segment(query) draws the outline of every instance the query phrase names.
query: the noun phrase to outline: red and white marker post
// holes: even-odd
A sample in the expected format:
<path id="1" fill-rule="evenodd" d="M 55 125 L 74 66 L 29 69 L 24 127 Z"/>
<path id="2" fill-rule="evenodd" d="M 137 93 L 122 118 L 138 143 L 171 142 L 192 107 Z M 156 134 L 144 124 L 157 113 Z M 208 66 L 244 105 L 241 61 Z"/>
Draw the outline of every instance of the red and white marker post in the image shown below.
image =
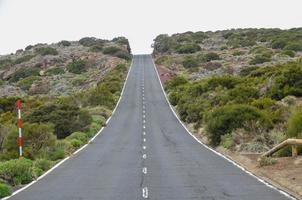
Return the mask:
<path id="1" fill-rule="evenodd" d="M 18 138 L 19 154 L 20 159 L 23 155 L 23 145 L 22 132 L 22 128 L 21 113 L 21 100 L 18 100 L 17 105 L 18 103 L 18 129 L 19 133 Z"/>

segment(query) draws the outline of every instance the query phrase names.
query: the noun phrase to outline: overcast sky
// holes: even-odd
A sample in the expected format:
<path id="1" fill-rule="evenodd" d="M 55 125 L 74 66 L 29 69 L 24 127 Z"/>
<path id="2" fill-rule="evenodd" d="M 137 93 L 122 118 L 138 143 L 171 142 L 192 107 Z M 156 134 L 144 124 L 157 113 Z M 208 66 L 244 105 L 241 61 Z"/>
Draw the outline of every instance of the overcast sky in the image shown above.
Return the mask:
<path id="1" fill-rule="evenodd" d="M 57 42 L 64 39 L 69 40 L 77 40 L 86 36 L 92 36 L 100 38 L 109 39 L 118 36 L 126 36 L 130 41 L 133 53 L 150 53 L 153 40 L 158 34 L 165 33 L 169 34 L 188 31 L 198 31 L 217 30 L 244 27 L 276 27 L 283 28 L 302 27 L 302 0 L 0 0 L 0 54 L 5 54 L 13 52 L 18 49 L 23 48 L 30 44 Z"/>

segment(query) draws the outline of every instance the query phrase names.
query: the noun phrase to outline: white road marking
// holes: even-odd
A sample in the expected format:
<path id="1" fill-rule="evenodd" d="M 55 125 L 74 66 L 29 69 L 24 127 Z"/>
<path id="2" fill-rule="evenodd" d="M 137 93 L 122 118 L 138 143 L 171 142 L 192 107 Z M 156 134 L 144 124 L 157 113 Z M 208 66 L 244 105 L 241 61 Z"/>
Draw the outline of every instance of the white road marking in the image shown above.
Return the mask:
<path id="1" fill-rule="evenodd" d="M 143 154 L 143 159 L 146 159 L 147 157 L 147 155 L 145 154 Z"/>
<path id="2" fill-rule="evenodd" d="M 144 173 L 142 174 L 147 174 L 147 167 L 144 167 L 142 171 Z"/>
<path id="3" fill-rule="evenodd" d="M 148 188 L 146 187 L 145 186 L 142 190 L 142 197 L 145 199 L 149 198 L 148 197 Z"/>
<path id="4" fill-rule="evenodd" d="M 143 116 L 144 120 L 146 116 L 144 114 Z"/>
<path id="5" fill-rule="evenodd" d="M 146 135 L 146 133 L 147 132 L 143 131 L 143 135 Z"/>
<path id="6" fill-rule="evenodd" d="M 143 123 L 146 123 L 146 120 L 143 120 Z"/>
<path id="7" fill-rule="evenodd" d="M 144 96 L 142 99 L 145 100 Z"/>
<path id="8" fill-rule="evenodd" d="M 144 129 L 147 127 L 143 126 L 143 130 Z"/>
<path id="9" fill-rule="evenodd" d="M 146 139 L 144 137 L 143 142 L 146 142 Z"/>
<path id="10" fill-rule="evenodd" d="M 145 110 L 143 110 L 143 113 L 145 113 Z"/>
<path id="11" fill-rule="evenodd" d="M 146 148 L 146 146 L 143 146 L 144 151 Z"/>

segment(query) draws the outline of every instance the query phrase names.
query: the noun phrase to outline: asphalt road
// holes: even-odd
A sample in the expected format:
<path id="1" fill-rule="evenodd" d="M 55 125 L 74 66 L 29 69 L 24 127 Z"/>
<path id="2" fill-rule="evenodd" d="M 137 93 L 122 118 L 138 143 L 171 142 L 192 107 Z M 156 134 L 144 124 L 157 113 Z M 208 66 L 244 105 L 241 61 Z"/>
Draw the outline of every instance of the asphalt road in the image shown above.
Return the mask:
<path id="1" fill-rule="evenodd" d="M 236 167 L 231 163 L 202 146 L 187 133 L 170 110 L 160 86 L 150 55 L 134 56 L 134 60 L 122 99 L 116 111 L 108 125 L 94 141 L 83 150 L 65 162 L 45 177 L 25 190 L 9 199 L 16 200 L 139 200 L 148 198 L 154 200 L 187 200 L 191 199 L 214 200 L 226 199 L 233 200 L 284 200 L 289 198 L 268 187 Z"/>

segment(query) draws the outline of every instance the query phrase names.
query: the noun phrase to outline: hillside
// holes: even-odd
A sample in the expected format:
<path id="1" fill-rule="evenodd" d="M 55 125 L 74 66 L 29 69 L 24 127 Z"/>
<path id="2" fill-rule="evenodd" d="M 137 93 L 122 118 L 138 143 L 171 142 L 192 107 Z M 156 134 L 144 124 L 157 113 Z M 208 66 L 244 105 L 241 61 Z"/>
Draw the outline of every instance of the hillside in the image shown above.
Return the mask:
<path id="1" fill-rule="evenodd" d="M 293 160 L 276 157 L 291 156 L 291 148 L 279 151 L 274 158 L 262 159 L 258 164 L 257 159 L 261 154 L 287 138 L 302 138 L 302 56 L 302 28 L 289 30 L 269 29 L 243 29 L 212 32 L 188 32 L 171 36 L 161 35 L 154 40 L 154 50 L 153 55 L 170 102 L 174 107 L 181 119 L 196 136 L 209 145 L 232 158 L 257 174 L 280 186 L 301 196 L 300 187 L 302 178 L 298 175 L 302 168 L 301 159 Z M 301 147 L 298 153 L 302 153 Z"/>
<path id="2" fill-rule="evenodd" d="M 243 69 L 250 66 L 273 66 L 278 63 L 285 63 L 293 60 L 302 55 L 302 28 L 288 30 L 272 29 L 235 29 L 212 32 L 190 32 L 174 34 L 170 36 L 163 34 L 156 37 L 153 45 L 154 49 L 153 54 L 156 59 L 156 64 L 165 66 L 169 73 L 185 74 L 191 80 L 197 80 L 201 78 L 214 75 L 231 74 L 237 74 Z"/>
<path id="3" fill-rule="evenodd" d="M 106 125 L 106 121 L 110 116 L 118 100 L 132 57 L 128 40 L 121 36 L 110 41 L 87 37 L 77 41 L 62 41 L 58 43 L 30 45 L 23 50 L 17 50 L 15 54 L 0 56 L 0 197 L 6 196 L 19 187 L 30 182 L 38 177 L 62 159 L 70 155 L 79 148 L 87 143 L 98 131 L 101 127 Z M 19 159 L 18 145 L 17 112 L 17 99 L 22 101 L 22 123 L 24 152 L 23 159 Z"/>

